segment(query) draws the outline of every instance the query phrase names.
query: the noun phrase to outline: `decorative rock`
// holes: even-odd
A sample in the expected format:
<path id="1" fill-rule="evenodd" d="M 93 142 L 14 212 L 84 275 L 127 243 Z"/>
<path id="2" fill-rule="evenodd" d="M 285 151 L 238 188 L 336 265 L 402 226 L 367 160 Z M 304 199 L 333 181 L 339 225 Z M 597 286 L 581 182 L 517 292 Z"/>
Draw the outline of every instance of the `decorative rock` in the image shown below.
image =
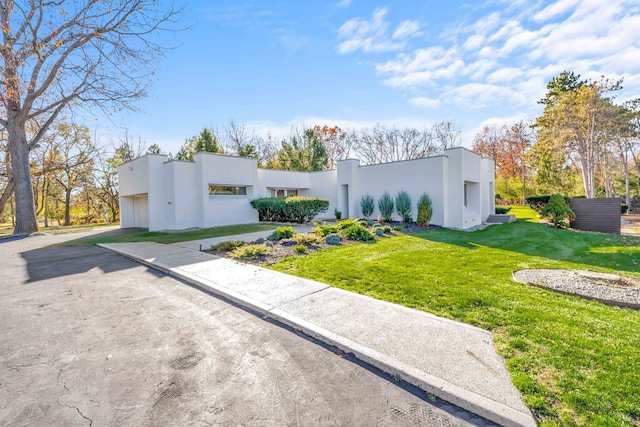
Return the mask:
<path id="1" fill-rule="evenodd" d="M 551 269 L 527 269 L 513 272 L 513 279 L 518 282 L 549 289 L 564 293 L 578 295 L 587 299 L 595 299 L 607 304 L 626 307 L 640 308 L 640 280 L 610 274 L 581 270 Z"/>

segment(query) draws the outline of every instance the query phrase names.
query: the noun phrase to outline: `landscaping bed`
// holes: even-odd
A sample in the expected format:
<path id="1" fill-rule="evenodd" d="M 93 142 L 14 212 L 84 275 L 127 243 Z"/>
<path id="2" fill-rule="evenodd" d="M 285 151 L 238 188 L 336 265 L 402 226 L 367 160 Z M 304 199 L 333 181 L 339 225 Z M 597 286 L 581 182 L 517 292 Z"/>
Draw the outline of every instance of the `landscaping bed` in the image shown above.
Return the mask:
<path id="1" fill-rule="evenodd" d="M 270 238 L 247 243 L 238 241 L 224 242 L 213 246 L 207 252 L 217 256 L 233 258 L 240 261 L 258 265 L 272 265 L 287 257 L 298 257 L 305 256 L 334 247 L 348 245 L 359 241 L 372 244 L 378 240 L 392 237 L 402 233 L 411 233 L 439 229 L 437 226 L 421 226 L 414 223 L 405 224 L 397 222 L 385 225 L 371 220 L 348 219 L 340 221 L 318 224 L 313 232 L 296 234 L 291 227 L 279 227 Z M 359 227 L 358 232 L 349 232 L 354 227 Z"/>

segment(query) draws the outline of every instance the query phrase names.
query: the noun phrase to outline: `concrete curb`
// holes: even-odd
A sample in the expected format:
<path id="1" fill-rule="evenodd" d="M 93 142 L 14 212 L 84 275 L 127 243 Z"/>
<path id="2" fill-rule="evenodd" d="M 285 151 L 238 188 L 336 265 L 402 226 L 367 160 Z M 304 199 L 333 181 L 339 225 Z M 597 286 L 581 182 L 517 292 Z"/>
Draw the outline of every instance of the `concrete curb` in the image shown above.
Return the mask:
<path id="1" fill-rule="evenodd" d="M 404 381 L 453 404 L 505 427 L 533 427 L 537 424 L 531 415 L 517 410 L 468 390 L 402 362 L 390 356 L 381 353 L 298 317 L 271 305 L 260 302 L 227 288 L 179 269 L 170 267 L 158 262 L 149 262 L 121 248 L 114 248 L 107 244 L 98 244 L 99 247 L 109 250 L 175 277 L 262 315 L 348 353 L 352 353 L 357 358 L 391 375 L 398 376 Z M 470 328 L 479 329 L 468 324 Z"/>

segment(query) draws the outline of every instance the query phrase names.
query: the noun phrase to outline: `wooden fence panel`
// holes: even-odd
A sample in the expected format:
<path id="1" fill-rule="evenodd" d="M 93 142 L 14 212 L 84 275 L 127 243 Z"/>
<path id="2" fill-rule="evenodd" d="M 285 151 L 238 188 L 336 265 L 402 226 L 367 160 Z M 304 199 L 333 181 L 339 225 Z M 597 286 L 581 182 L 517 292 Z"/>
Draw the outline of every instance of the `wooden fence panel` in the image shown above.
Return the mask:
<path id="1" fill-rule="evenodd" d="M 598 232 L 620 234 L 621 228 L 621 202 L 619 198 L 599 198 L 593 199 L 579 198 L 575 198 L 570 201 L 570 206 L 576 215 L 576 219 L 570 223 L 571 228 L 587 231 L 594 231 Z"/>

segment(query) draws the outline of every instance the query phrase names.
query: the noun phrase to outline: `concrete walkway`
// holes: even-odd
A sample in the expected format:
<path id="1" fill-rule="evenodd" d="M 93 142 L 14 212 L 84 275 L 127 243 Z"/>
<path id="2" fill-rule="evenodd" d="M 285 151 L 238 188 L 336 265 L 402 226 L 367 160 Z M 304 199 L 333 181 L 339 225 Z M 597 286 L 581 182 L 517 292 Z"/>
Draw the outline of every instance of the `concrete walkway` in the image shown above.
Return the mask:
<path id="1" fill-rule="evenodd" d="M 443 399 L 499 424 L 507 426 L 536 426 L 535 421 L 510 379 L 502 358 L 496 354 L 491 334 L 479 328 L 435 316 L 422 312 L 331 287 L 325 284 L 296 277 L 177 246 L 152 243 L 120 243 L 99 245 L 184 280 L 339 348 L 366 362 Z"/>

